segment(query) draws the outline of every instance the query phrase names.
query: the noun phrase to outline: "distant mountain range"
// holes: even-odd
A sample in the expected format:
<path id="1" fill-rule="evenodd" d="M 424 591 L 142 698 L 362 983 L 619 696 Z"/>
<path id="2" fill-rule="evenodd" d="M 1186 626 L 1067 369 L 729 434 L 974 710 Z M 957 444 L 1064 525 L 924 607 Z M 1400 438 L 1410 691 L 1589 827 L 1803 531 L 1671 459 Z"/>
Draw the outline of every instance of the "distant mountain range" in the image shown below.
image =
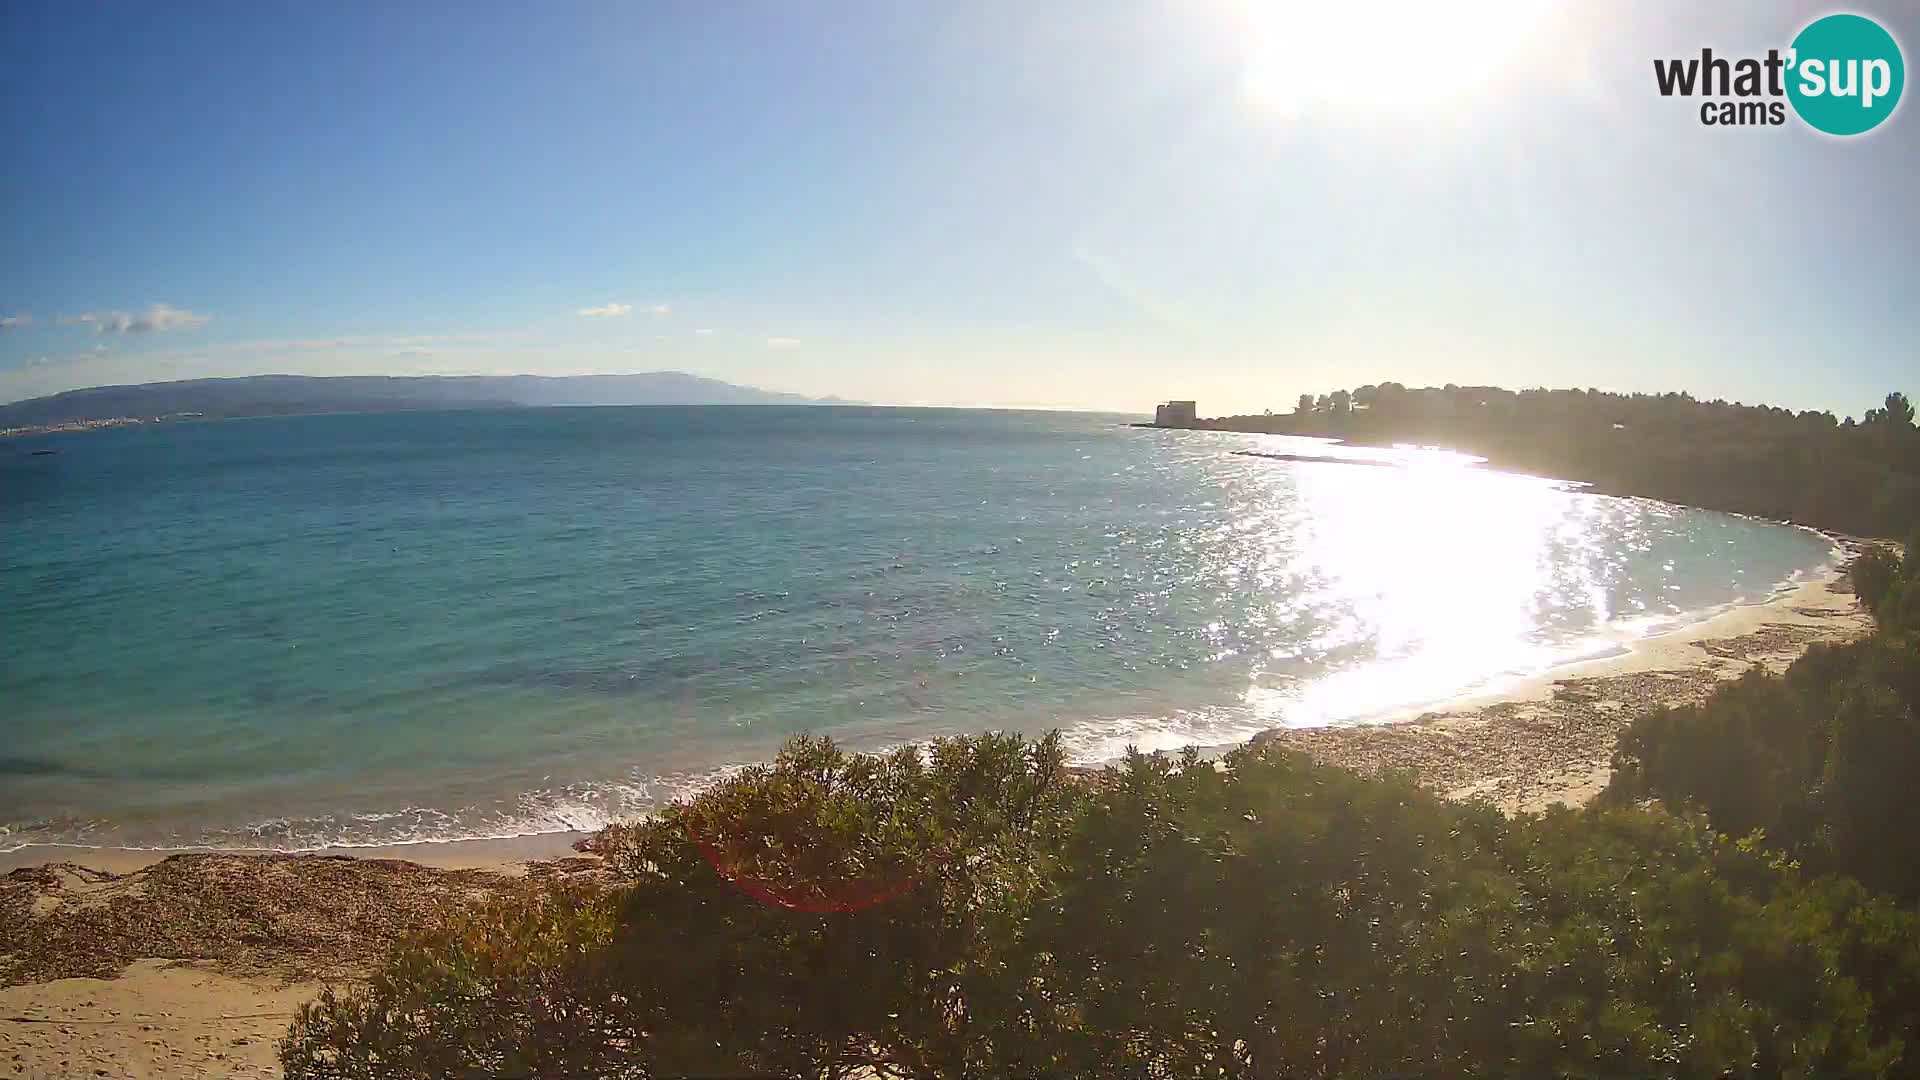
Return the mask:
<path id="1" fill-rule="evenodd" d="M 524 375 L 500 376 L 321 377 L 274 375 L 190 380 L 81 389 L 0 405 L 0 428 L 42 426 L 126 417 L 148 419 L 179 414 L 199 414 L 209 418 L 326 413 L 580 405 L 835 404 L 842 400 L 778 393 L 673 371 L 631 374 L 548 377 Z"/>

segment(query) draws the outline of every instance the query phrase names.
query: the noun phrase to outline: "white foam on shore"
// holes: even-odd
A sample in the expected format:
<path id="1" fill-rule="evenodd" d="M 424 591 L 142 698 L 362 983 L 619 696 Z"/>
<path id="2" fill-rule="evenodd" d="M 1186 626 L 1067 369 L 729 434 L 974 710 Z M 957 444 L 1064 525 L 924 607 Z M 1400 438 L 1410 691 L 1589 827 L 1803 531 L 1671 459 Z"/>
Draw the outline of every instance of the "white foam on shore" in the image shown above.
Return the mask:
<path id="1" fill-rule="evenodd" d="M 1316 678 L 1299 687 L 1250 689 L 1244 709 L 1218 708 L 1175 711 L 1172 715 L 1111 718 L 1082 721 L 1061 732 L 1070 760 L 1079 765 L 1098 765 L 1122 759 L 1130 748 L 1145 753 L 1177 751 L 1192 746 L 1211 752 L 1236 746 L 1272 729 L 1391 723 L 1411 719 L 1427 711 L 1452 711 L 1486 704 L 1531 685 L 1544 685 L 1586 666 L 1626 659 L 1655 642 L 1683 636 L 1740 612 L 1761 609 L 1787 601 L 1805 588 L 1834 581 L 1843 571 L 1846 549 L 1834 542 L 1823 562 L 1793 571 L 1756 600 L 1743 596 L 1707 608 L 1614 621 L 1592 634 L 1562 644 L 1519 652 L 1517 663 L 1503 665 L 1500 670 L 1443 686 L 1436 680 L 1402 679 L 1403 693 L 1392 689 L 1397 661 L 1366 663 Z M 1806 529 L 1828 539 L 1827 533 Z"/>
<path id="2" fill-rule="evenodd" d="M 1342 677 L 1360 685 L 1381 678 L 1395 661 L 1360 666 L 1281 690 L 1253 689 L 1242 706 L 1177 709 L 1168 714 L 1085 719 L 1062 727 L 1061 740 L 1070 763 L 1093 766 L 1119 760 L 1132 748 L 1149 753 L 1196 747 L 1215 751 L 1243 743 L 1271 728 L 1393 722 L 1427 711 L 1461 709 L 1517 693 L 1526 684 L 1545 685 L 1572 669 L 1622 657 L 1744 610 L 1785 602 L 1800 590 L 1832 581 L 1841 573 L 1846 551 L 1836 542 L 1824 562 L 1792 573 L 1756 602 L 1743 598 L 1700 610 L 1614 622 L 1591 636 L 1530 653 L 1524 662 L 1433 692 L 1349 700 L 1355 707 L 1344 712 L 1317 708 L 1310 696 L 1312 686 Z M 548 835 L 594 832 L 611 824 L 636 821 L 675 801 L 690 798 L 751 766 L 737 761 L 702 770 L 640 776 L 619 782 L 577 783 L 528 791 L 492 807 L 466 807 L 452 811 L 421 807 L 298 818 L 270 818 L 240 828 L 141 843 L 124 843 L 111 823 L 95 821 L 0 826 L 0 855 L 38 848 L 165 853 L 196 851 L 305 853 L 326 850 L 372 850 L 412 845 L 515 840 Z"/>
<path id="3" fill-rule="evenodd" d="M 168 837 L 145 843 L 123 842 L 109 822 L 0 828 L 0 855 L 38 847 L 149 852 L 215 851 L 301 853 L 340 849 L 375 849 L 406 845 L 520 839 L 533 836 L 596 831 L 611 824 L 636 820 L 666 804 L 691 797 L 748 767 L 744 764 L 724 764 L 705 771 L 674 773 L 620 782 L 575 784 L 531 790 L 491 808 L 467 807 L 451 811 L 426 807 L 409 807 L 391 811 L 354 812 L 312 817 L 274 817 L 239 828 L 206 832 L 194 837 Z"/>

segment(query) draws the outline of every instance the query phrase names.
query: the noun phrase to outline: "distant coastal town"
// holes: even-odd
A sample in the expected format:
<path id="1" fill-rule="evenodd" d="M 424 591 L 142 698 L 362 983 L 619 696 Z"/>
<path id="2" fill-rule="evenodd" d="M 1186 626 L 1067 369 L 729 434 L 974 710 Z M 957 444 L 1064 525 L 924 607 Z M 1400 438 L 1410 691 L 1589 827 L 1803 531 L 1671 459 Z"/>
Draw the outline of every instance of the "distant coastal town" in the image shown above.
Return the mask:
<path id="1" fill-rule="evenodd" d="M 61 432 L 87 431 L 149 423 L 159 423 L 198 418 L 206 414 L 198 412 L 182 412 L 148 418 L 134 417 L 118 417 L 77 420 L 49 424 L 27 425 L 0 428 L 0 437 L 19 437 Z"/>

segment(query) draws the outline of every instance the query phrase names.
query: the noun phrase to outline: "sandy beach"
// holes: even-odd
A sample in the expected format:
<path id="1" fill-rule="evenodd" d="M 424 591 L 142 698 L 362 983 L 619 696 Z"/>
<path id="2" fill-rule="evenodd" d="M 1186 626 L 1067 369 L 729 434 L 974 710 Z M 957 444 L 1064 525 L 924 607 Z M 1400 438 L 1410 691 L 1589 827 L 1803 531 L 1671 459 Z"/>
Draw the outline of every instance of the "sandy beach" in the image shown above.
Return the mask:
<path id="1" fill-rule="evenodd" d="M 1365 726 L 1270 730 L 1252 741 L 1298 749 L 1321 761 L 1361 771 L 1410 770 L 1427 786 L 1453 799 L 1486 798 L 1508 812 L 1538 812 L 1555 805 L 1582 805 L 1606 788 L 1615 736 L 1633 718 L 1655 708 L 1702 701 L 1720 682 L 1736 678 L 1755 665 L 1781 672 L 1813 644 L 1853 640 L 1872 631 L 1872 619 L 1857 603 L 1839 567 L 1828 566 L 1762 604 L 1738 606 L 1672 632 L 1639 639 L 1624 654 L 1560 667 L 1542 676 L 1393 722 Z"/>
<path id="2" fill-rule="evenodd" d="M 0 857 L 0 1077 L 268 1077 L 278 1075 L 273 1046 L 298 1006 L 325 985 L 359 978 L 401 937 L 453 907 L 478 901 L 531 877 L 595 872 L 596 860 L 573 853 L 574 833 L 538 837 L 294 855 L 142 852 L 36 847 Z M 1763 604 L 1737 607 L 1673 632 L 1639 640 L 1625 654 L 1556 669 L 1547 675 L 1394 722 L 1366 726 L 1267 732 L 1254 742 L 1297 748 L 1322 761 L 1361 770 L 1406 769 L 1449 798 L 1487 798 L 1510 812 L 1584 803 L 1605 787 L 1615 735 L 1631 718 L 1654 707 L 1696 701 L 1756 663 L 1779 671 L 1814 643 L 1850 640 L 1871 630 L 1838 569 L 1830 566 Z"/>
<path id="3" fill-rule="evenodd" d="M 266 1077 L 278 1075 L 274 1046 L 299 1006 L 326 986 L 362 978 L 400 938 L 456 909 L 538 878 L 595 871 L 599 860 L 575 854 L 556 835 L 527 845 L 481 841 L 402 859 L 383 851 L 363 855 L 99 852 L 103 858 L 16 867 L 0 878 L 0 1077 Z"/>

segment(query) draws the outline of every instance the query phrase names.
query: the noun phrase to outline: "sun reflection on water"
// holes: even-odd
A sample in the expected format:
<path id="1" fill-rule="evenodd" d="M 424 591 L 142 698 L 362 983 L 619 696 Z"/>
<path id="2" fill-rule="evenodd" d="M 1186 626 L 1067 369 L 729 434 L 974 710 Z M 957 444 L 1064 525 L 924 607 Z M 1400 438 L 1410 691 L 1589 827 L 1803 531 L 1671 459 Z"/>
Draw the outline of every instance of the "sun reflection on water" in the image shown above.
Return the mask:
<path id="1" fill-rule="evenodd" d="M 1571 494 L 1560 482 L 1473 469 L 1461 455 L 1401 451 L 1398 468 L 1310 463 L 1273 473 L 1268 499 L 1286 515 L 1285 527 L 1274 529 L 1263 585 L 1298 582 L 1298 594 L 1272 593 L 1272 618 L 1302 609 L 1317 613 L 1326 627 L 1300 648 L 1304 659 L 1349 661 L 1301 686 L 1285 673 L 1289 656 L 1273 656 L 1254 672 L 1245 703 L 1266 722 L 1307 725 L 1352 719 L 1457 693 L 1474 673 L 1530 671 L 1565 657 L 1567 643 L 1542 640 L 1539 629 L 1553 621 L 1555 597 L 1583 596 L 1595 627 L 1610 618 L 1606 590 L 1593 574 L 1594 526 L 1604 501 Z M 1261 520 L 1257 507 L 1244 520 Z"/>

